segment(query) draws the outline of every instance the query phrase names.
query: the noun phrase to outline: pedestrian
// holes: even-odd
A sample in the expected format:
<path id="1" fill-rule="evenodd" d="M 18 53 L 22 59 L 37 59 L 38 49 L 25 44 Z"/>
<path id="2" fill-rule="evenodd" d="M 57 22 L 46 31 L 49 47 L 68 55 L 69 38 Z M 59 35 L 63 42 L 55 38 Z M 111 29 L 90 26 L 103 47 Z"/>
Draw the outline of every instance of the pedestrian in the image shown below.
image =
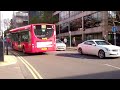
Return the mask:
<path id="1" fill-rule="evenodd" d="M 106 40 L 106 38 L 107 37 L 103 36 L 103 40 Z"/>
<path id="2" fill-rule="evenodd" d="M 76 46 L 76 42 L 75 37 L 73 37 L 72 42 L 73 46 Z"/>
<path id="3" fill-rule="evenodd" d="M 64 37 L 61 37 L 61 41 L 64 42 Z"/>
<path id="4" fill-rule="evenodd" d="M 64 38 L 64 43 L 67 44 L 67 38 Z"/>

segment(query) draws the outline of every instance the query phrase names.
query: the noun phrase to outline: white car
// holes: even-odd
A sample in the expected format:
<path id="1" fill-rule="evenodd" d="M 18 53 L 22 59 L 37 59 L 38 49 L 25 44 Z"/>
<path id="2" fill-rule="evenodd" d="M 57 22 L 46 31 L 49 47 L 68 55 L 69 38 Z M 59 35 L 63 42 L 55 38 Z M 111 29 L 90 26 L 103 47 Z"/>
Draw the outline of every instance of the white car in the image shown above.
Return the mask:
<path id="1" fill-rule="evenodd" d="M 66 44 L 61 41 L 60 39 L 56 39 L 56 50 L 66 50 Z"/>
<path id="2" fill-rule="evenodd" d="M 86 54 L 95 55 L 99 57 L 99 58 L 112 57 L 120 57 L 120 47 L 118 46 L 113 45 L 108 42 L 104 40 L 96 39 L 91 39 L 93 40 L 88 40 L 83 42 L 79 44 L 78 43 L 77 49 L 80 54 Z"/>

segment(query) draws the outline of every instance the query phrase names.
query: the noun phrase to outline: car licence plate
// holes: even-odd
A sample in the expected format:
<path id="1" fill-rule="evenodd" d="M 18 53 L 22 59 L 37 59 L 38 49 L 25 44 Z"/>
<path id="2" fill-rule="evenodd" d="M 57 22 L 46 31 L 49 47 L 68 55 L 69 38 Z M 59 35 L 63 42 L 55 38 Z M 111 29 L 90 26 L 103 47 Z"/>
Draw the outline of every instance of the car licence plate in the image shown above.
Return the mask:
<path id="1" fill-rule="evenodd" d="M 41 48 L 41 50 L 47 50 L 47 48 Z"/>

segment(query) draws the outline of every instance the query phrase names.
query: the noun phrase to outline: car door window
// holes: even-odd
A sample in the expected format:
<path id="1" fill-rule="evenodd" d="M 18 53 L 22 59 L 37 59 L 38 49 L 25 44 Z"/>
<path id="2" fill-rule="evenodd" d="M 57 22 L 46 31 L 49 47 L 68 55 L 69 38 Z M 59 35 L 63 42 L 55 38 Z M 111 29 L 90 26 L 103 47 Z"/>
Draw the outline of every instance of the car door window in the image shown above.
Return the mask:
<path id="1" fill-rule="evenodd" d="M 92 41 L 88 41 L 84 42 L 85 46 L 86 45 L 96 44 Z"/>
<path id="2" fill-rule="evenodd" d="M 84 43 L 85 45 L 89 45 L 88 41 L 85 41 Z"/>
<path id="3" fill-rule="evenodd" d="M 93 41 L 88 41 L 89 46 L 90 45 L 95 44 Z"/>

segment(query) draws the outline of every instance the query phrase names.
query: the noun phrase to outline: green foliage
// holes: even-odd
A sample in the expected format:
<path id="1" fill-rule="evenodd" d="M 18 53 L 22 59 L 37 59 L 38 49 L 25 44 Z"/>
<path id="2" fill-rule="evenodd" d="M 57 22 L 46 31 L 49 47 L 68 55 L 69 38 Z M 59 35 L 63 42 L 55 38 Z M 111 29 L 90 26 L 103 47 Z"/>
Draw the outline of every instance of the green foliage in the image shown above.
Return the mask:
<path id="1" fill-rule="evenodd" d="M 29 22 L 30 24 L 39 23 L 40 21 L 38 16 L 33 16 L 35 17 L 31 18 Z"/>
<path id="2" fill-rule="evenodd" d="M 36 16 L 30 19 L 30 23 L 53 23 L 51 24 L 58 22 L 58 16 L 53 16 L 52 13 L 53 15 L 53 11 L 43 11 L 41 15 L 40 16 Z"/>
<path id="3" fill-rule="evenodd" d="M 116 26 L 120 26 L 120 11 L 116 11 L 116 15 L 114 19 L 114 17 L 112 17 L 111 13 L 110 15 L 109 13 L 110 17 L 108 17 L 108 24 L 112 26 L 114 25 L 113 22 L 114 22 Z"/>
<path id="4" fill-rule="evenodd" d="M 6 35 L 9 31 L 10 30 L 14 28 L 13 25 L 9 25 L 11 26 L 6 30 L 4 32 L 4 36 L 6 36 Z"/>

